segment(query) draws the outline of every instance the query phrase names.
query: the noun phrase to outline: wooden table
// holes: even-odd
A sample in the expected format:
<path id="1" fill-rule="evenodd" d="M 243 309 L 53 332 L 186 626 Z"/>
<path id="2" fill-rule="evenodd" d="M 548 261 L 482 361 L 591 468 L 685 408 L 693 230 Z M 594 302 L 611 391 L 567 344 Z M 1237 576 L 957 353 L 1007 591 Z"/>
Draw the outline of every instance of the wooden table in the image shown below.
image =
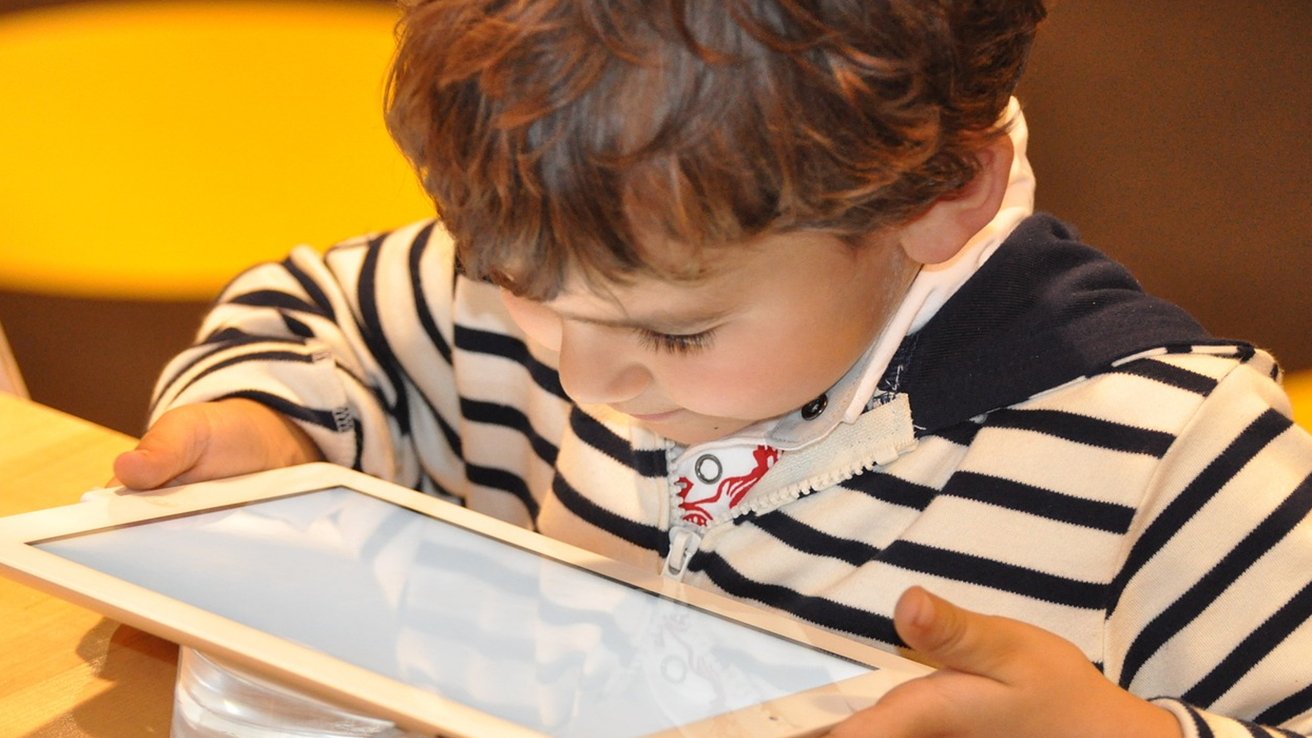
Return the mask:
<path id="1" fill-rule="evenodd" d="M 88 736 L 99 738 L 137 738 L 168 735 L 178 648 L 174 644 L 107 619 L 90 611 L 0 576 L 0 736 L 7 738 L 58 738 Z M 0 516 L 76 502 L 84 491 L 102 484 L 110 477 L 113 457 L 134 445 L 132 438 L 14 396 L 0 392 Z"/>

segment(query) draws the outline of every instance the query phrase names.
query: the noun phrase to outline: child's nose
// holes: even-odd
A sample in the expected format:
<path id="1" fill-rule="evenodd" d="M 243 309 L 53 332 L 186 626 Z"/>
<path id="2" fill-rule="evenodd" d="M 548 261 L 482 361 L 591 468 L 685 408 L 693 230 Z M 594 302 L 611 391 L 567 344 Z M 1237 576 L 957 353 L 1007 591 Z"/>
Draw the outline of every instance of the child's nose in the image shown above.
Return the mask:
<path id="1" fill-rule="evenodd" d="M 613 328 L 565 322 L 559 350 L 559 370 L 562 387 L 575 402 L 590 404 L 615 404 L 629 400 L 639 395 L 649 385 L 650 373 L 612 334 Z"/>

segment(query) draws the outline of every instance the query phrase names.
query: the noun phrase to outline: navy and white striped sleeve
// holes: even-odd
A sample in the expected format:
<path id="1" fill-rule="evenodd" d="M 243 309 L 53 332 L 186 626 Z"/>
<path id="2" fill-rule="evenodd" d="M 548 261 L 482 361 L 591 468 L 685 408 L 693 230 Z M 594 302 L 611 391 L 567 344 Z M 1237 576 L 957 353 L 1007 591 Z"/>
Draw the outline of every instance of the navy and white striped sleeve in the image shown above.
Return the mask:
<path id="1" fill-rule="evenodd" d="M 184 404 L 236 397 L 254 399 L 290 417 L 306 430 L 330 461 L 417 488 L 448 491 L 421 468 L 411 440 L 416 427 L 438 431 L 443 441 L 427 451 L 459 479 L 459 441 L 453 434 L 460 403 L 450 387 L 454 263 L 449 239 L 436 224 L 425 222 L 379 235 L 341 243 L 323 254 L 305 246 L 295 250 L 282 262 L 260 265 L 240 275 L 225 290 L 201 326 L 198 342 L 167 365 L 156 387 L 151 422 L 168 409 Z"/>
<path id="2" fill-rule="evenodd" d="M 1288 418 L 1288 402 L 1271 379 L 1274 367 L 1255 360 L 1221 376 L 1163 460 L 1135 522 L 1121 569 L 1112 584 L 1107 615 L 1105 667 L 1108 676 L 1139 695 L 1173 695 L 1158 701 L 1179 716 L 1187 738 L 1228 735 L 1312 736 L 1312 534 L 1312 438 Z"/>

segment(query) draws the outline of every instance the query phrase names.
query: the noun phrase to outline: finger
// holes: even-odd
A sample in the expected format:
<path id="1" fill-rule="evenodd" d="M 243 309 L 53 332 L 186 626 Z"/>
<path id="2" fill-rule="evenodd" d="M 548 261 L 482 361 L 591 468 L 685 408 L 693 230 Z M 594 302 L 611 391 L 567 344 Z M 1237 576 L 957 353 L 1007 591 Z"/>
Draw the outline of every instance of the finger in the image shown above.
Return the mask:
<path id="1" fill-rule="evenodd" d="M 894 611 L 894 625 L 905 642 L 932 665 L 1006 681 L 1013 654 L 1022 653 L 1027 629 L 1023 624 L 1003 618 L 992 617 L 961 608 L 918 587 L 910 587 L 899 600 Z"/>
<path id="2" fill-rule="evenodd" d="M 116 482 L 129 489 L 140 490 L 156 489 L 181 472 L 173 472 L 173 465 L 158 454 L 153 454 L 139 444 L 137 448 L 119 455 L 113 462 L 114 475 L 111 484 Z"/>
<path id="3" fill-rule="evenodd" d="M 930 675 L 910 680 L 895 687 L 882 696 L 876 704 L 854 714 L 831 731 L 828 738 L 924 738 L 962 735 L 964 729 L 980 716 L 976 710 L 981 699 L 994 699 L 1003 687 L 978 677 L 954 672 L 936 672 Z M 971 680 L 985 686 L 984 697 L 971 694 L 971 685 L 964 680 Z"/>
<path id="4" fill-rule="evenodd" d="M 114 476 L 124 485 L 133 489 L 155 489 L 181 476 L 195 465 L 207 443 L 208 426 L 192 408 L 182 408 L 163 415 L 156 424 L 149 429 L 135 448 L 117 457 L 113 465 Z"/>
<path id="5" fill-rule="evenodd" d="M 912 587 L 902 594 L 894 610 L 894 624 L 899 634 L 919 660 L 940 669 L 929 675 L 908 681 L 890 690 L 873 706 L 854 715 L 831 732 L 832 738 L 928 738 L 932 736 L 960 735 L 971 723 L 971 716 L 991 703 L 1000 703 L 1007 686 L 995 675 L 1005 662 L 1009 646 L 995 644 L 994 639 L 1010 642 L 1009 634 L 996 632 L 1010 622 L 965 610 L 918 587 Z"/>

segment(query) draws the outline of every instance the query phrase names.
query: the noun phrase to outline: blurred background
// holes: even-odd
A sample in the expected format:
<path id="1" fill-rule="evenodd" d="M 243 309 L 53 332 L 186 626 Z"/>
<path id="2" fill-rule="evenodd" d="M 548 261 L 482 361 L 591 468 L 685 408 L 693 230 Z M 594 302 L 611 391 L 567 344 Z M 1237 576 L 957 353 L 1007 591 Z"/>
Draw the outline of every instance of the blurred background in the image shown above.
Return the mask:
<path id="1" fill-rule="evenodd" d="M 278 258 L 299 242 L 322 247 L 357 233 L 394 227 L 426 216 L 431 209 L 381 125 L 382 77 L 391 52 L 394 6 L 384 0 L 56 2 L 0 0 L 0 319 L 33 399 L 134 435 L 142 432 L 151 384 L 167 358 L 188 344 L 204 310 L 227 279 L 255 260 Z M 1149 290 L 1183 305 L 1218 335 L 1247 339 L 1272 350 L 1287 370 L 1312 369 L 1312 199 L 1304 186 L 1312 167 L 1312 1 L 1281 0 L 1187 3 L 1170 0 L 1057 0 L 1051 8 L 1020 95 L 1029 122 L 1039 206 L 1076 224 L 1087 241 L 1126 263 Z"/>

